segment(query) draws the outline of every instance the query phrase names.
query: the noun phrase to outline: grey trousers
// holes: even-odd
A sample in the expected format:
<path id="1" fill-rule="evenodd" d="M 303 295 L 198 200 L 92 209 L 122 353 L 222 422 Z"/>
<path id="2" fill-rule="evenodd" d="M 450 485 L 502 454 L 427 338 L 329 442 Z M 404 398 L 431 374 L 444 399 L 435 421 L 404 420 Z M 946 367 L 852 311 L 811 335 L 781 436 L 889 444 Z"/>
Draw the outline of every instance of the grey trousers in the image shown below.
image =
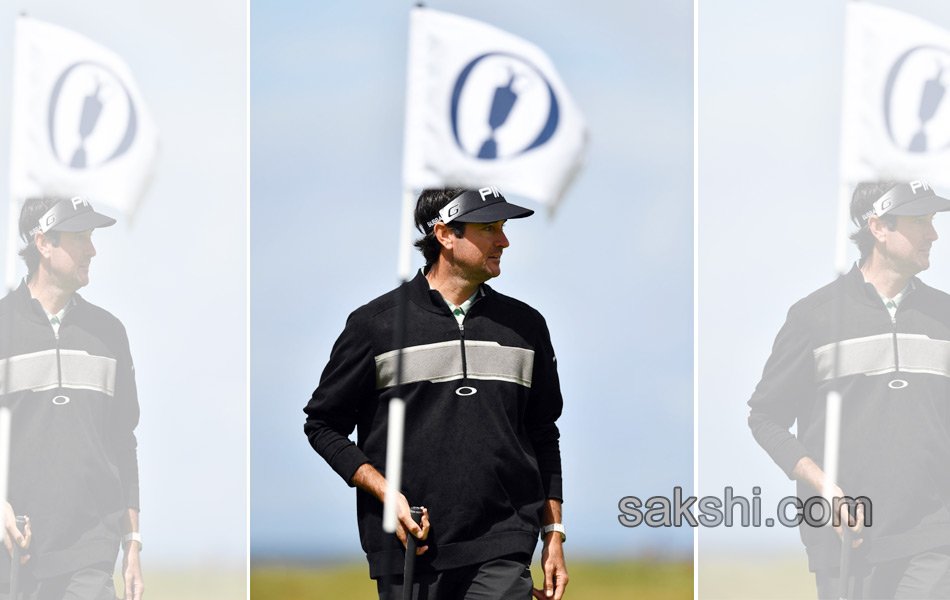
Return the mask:
<path id="1" fill-rule="evenodd" d="M 112 576 L 112 569 L 94 568 L 82 569 L 72 573 L 48 579 L 36 580 L 28 578 L 21 580 L 20 593 L 15 600 L 115 600 L 116 596 Z M 10 600 L 9 587 L 0 592 L 0 600 Z"/>
<path id="2" fill-rule="evenodd" d="M 851 595 L 855 600 L 904 599 L 941 599 L 950 598 L 950 547 L 942 547 L 910 557 L 868 566 L 864 570 L 854 573 Z M 837 572 L 829 573 L 818 572 L 816 576 L 819 600 L 839 598 L 839 580 Z"/>
<path id="3" fill-rule="evenodd" d="M 479 564 L 439 572 L 415 573 L 412 594 L 413 600 L 527 600 L 531 599 L 532 579 L 528 564 L 530 559 L 519 560 L 513 557 L 503 557 Z M 377 579 L 377 589 L 381 600 L 403 600 L 403 580 L 402 575 L 391 577 L 391 595 L 386 597 L 383 578 Z"/>

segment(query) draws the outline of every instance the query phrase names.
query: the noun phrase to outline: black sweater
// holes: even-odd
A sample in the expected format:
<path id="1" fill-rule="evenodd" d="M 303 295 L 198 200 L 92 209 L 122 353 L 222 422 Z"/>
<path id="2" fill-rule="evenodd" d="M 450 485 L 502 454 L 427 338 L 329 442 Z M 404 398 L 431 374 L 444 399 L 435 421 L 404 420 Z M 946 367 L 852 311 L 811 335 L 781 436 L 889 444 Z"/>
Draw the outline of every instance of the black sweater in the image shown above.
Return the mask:
<path id="1" fill-rule="evenodd" d="M 121 521 L 128 508 L 139 508 L 139 492 L 135 429 L 140 414 L 126 330 L 115 316 L 74 294 L 74 303 L 62 321 L 57 338 L 39 302 L 31 298 L 28 287 L 24 284 L 0 301 L 0 378 L 4 403 L 12 407 L 12 429 L 9 500 L 16 513 L 30 516 L 33 535 L 27 567 L 38 578 L 50 577 L 95 564 L 115 562 L 122 534 Z M 8 577 L 9 561 L 0 560 L 0 573 Z"/>
<path id="2" fill-rule="evenodd" d="M 500 294 L 483 284 L 484 296 L 472 306 L 461 328 L 440 294 L 431 290 L 421 273 L 405 285 L 408 298 L 403 397 L 406 402 L 406 426 L 402 490 L 411 505 L 426 505 L 430 516 L 429 550 L 419 560 L 419 569 L 444 570 L 515 553 L 531 554 L 536 544 L 545 498 L 562 499 L 558 426 L 554 423 L 563 409 L 554 355 L 544 318 L 528 305 Z M 354 311 L 335 344 L 319 385 L 305 409 L 305 431 L 313 447 L 348 484 L 359 466 L 368 462 L 383 473 L 387 428 L 387 402 L 393 395 L 395 355 L 393 329 L 397 311 L 397 289 Z M 372 577 L 401 572 L 404 552 L 396 537 L 381 530 L 382 504 L 368 493 L 357 490 L 357 509 L 361 542 L 368 559 Z M 357 443 L 346 439 L 357 428 Z"/>

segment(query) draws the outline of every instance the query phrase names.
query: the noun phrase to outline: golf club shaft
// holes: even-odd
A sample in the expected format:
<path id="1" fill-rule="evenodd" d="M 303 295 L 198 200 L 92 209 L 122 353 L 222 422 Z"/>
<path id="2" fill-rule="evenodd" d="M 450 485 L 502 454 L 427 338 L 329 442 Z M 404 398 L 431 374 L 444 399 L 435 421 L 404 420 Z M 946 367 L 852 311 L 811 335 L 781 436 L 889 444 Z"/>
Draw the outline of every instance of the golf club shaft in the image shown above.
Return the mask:
<path id="1" fill-rule="evenodd" d="M 840 562 L 839 597 L 842 600 L 847 600 L 851 597 L 849 591 L 850 587 L 849 582 L 851 574 L 851 561 L 853 532 L 846 521 L 842 525 L 842 542 Z"/>
<path id="2" fill-rule="evenodd" d="M 403 589 L 403 600 L 412 600 L 412 589 L 414 581 L 414 572 L 416 557 L 417 543 L 417 539 L 412 533 L 407 531 L 407 539 L 404 568 Z M 420 525 L 422 519 L 423 511 L 421 507 L 411 507 L 410 510 L 413 521 Z"/>

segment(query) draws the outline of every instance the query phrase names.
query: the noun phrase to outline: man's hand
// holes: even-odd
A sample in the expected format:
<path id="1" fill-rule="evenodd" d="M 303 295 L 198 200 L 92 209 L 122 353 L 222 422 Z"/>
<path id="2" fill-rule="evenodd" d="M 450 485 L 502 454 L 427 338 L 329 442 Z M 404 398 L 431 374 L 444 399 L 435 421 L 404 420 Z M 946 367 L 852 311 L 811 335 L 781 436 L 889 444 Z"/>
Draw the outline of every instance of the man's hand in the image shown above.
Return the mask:
<path id="1" fill-rule="evenodd" d="M 823 493 L 825 478 L 824 472 L 811 458 L 806 456 L 800 459 L 794 468 L 792 474 L 795 479 L 810 484 L 819 494 Z M 843 540 L 842 524 L 848 524 L 855 536 L 863 530 L 864 509 L 861 503 L 857 504 L 856 515 L 848 516 L 848 504 L 842 501 L 839 506 L 840 524 L 834 528 L 839 538 Z M 833 498 L 844 498 L 845 494 L 841 488 L 836 485 L 833 492 Z M 863 538 L 852 537 L 852 548 L 856 548 L 863 542 Z"/>
<path id="2" fill-rule="evenodd" d="M 141 547 L 139 542 L 134 540 L 123 541 L 124 556 L 123 561 L 123 576 L 126 600 L 141 600 L 144 593 L 144 584 L 141 567 L 140 558 Z M 123 533 L 128 534 L 139 531 L 139 516 L 137 508 L 128 508 L 123 518 Z"/>
<path id="3" fill-rule="evenodd" d="M 533 596 L 539 600 L 561 600 L 568 582 L 568 577 L 563 552 L 563 546 L 559 532 L 553 531 L 546 536 L 542 553 L 542 567 L 544 575 L 544 589 L 532 589 Z"/>
<path id="4" fill-rule="evenodd" d="M 424 541 L 427 537 L 429 532 L 429 522 L 427 509 L 422 506 L 423 514 L 419 525 L 412 518 L 410 508 L 407 500 L 404 495 L 400 494 L 397 503 L 397 529 L 396 534 L 405 548 L 407 545 L 407 530 L 420 541 Z M 422 555 L 428 548 L 428 546 L 417 546 L 416 555 Z"/>
<path id="5" fill-rule="evenodd" d="M 560 532 L 552 531 L 544 536 L 544 545 L 542 553 L 542 568 L 544 575 L 544 589 L 532 589 L 533 596 L 540 600 L 560 600 L 563 595 L 568 579 L 563 552 L 563 542 Z M 560 500 L 548 498 L 545 502 L 542 512 L 541 524 L 545 525 L 557 523 L 562 523 L 562 508 Z"/>
<path id="6" fill-rule="evenodd" d="M 4 535 L 3 542 L 9 554 L 12 556 L 13 552 L 13 543 L 17 544 L 23 551 L 28 550 L 31 539 L 31 529 L 29 517 L 26 518 L 26 522 L 23 533 L 18 529 L 14 510 L 8 501 L 4 508 L 3 521 L 4 519 Z M 30 557 L 30 555 L 24 552 L 21 556 L 21 564 L 25 564 Z"/>
<path id="7" fill-rule="evenodd" d="M 429 532 L 429 521 L 427 509 L 423 506 L 423 516 L 420 524 L 416 524 L 412 519 L 409 504 L 405 496 L 400 493 L 397 499 L 397 528 L 396 535 L 405 548 L 407 541 L 407 530 L 420 540 L 426 540 Z M 387 483 L 383 475 L 369 463 L 364 463 L 357 470 L 351 479 L 352 484 L 374 496 L 381 502 L 384 502 Z M 417 546 L 416 555 L 421 555 L 427 550 L 429 546 Z"/>
<path id="8" fill-rule="evenodd" d="M 838 507 L 840 516 L 839 525 L 833 526 L 840 539 L 843 540 L 843 532 L 842 528 L 846 523 L 853 532 L 851 547 L 856 548 L 863 542 L 862 538 L 856 537 L 863 530 L 864 510 L 863 503 L 857 503 L 856 506 L 855 514 L 849 514 L 849 510 L 848 503 L 842 501 Z M 844 492 L 837 486 L 834 493 L 836 498 L 844 498 Z"/>
<path id="9" fill-rule="evenodd" d="M 125 594 L 124 598 L 127 600 L 141 600 L 144 593 L 144 583 L 141 569 L 139 544 L 135 541 L 130 541 L 125 543 L 123 563 L 123 577 L 125 588 Z"/>

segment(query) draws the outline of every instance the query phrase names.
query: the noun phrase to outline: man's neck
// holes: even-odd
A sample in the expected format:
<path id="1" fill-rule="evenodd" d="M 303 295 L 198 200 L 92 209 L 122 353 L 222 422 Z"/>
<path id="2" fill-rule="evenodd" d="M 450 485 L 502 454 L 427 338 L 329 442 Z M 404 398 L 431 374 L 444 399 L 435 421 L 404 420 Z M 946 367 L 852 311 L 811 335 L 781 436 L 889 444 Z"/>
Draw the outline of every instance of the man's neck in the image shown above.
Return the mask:
<path id="1" fill-rule="evenodd" d="M 436 262 L 431 268 L 425 276 L 431 287 L 439 292 L 443 297 L 454 305 L 459 306 L 474 294 L 481 282 L 471 282 L 451 272 L 451 269 Z"/>
<path id="2" fill-rule="evenodd" d="M 48 277 L 44 277 L 42 271 L 38 271 L 28 283 L 28 287 L 33 298 L 39 301 L 42 307 L 50 314 L 56 314 L 66 305 L 75 290 L 65 290 L 53 283 Z"/>
<path id="3" fill-rule="evenodd" d="M 906 287 L 912 276 L 900 273 L 886 265 L 884 260 L 876 255 L 872 255 L 860 268 L 866 281 L 872 284 L 879 293 L 888 299 L 892 299 Z"/>

